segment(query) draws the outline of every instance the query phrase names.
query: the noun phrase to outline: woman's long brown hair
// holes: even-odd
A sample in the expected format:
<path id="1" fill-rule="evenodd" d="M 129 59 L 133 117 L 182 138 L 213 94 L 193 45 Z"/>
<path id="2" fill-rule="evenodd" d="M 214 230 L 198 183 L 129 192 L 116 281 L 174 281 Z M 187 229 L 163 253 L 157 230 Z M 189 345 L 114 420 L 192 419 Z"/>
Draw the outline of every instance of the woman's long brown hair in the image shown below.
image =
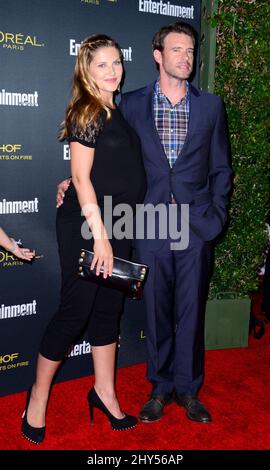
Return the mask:
<path id="1" fill-rule="evenodd" d="M 95 53 L 101 47 L 115 47 L 119 52 L 122 61 L 122 52 L 117 42 L 108 36 L 103 34 L 96 34 L 85 39 L 82 43 L 79 50 L 75 66 L 72 91 L 72 98 L 67 108 L 64 122 L 62 124 L 62 128 L 58 137 L 62 140 L 68 137 L 70 129 L 74 127 L 84 130 L 89 123 L 98 129 L 101 124 L 101 115 L 104 110 L 108 120 L 111 116 L 111 109 L 103 103 L 101 97 L 99 90 L 94 80 L 91 76 L 89 71 L 89 67 Z"/>

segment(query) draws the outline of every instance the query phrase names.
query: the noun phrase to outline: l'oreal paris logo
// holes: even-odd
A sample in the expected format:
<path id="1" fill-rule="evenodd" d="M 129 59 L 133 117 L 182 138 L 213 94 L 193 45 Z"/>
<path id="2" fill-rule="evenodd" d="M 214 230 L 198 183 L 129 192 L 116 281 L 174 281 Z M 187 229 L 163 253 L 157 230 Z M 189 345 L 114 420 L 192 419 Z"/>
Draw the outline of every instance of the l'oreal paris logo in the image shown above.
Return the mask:
<path id="1" fill-rule="evenodd" d="M 2 47 L 10 50 L 24 50 L 25 46 L 42 47 L 44 47 L 44 43 L 39 43 L 37 38 L 36 36 L 20 33 L 15 33 L 0 31 L 0 43 Z"/>

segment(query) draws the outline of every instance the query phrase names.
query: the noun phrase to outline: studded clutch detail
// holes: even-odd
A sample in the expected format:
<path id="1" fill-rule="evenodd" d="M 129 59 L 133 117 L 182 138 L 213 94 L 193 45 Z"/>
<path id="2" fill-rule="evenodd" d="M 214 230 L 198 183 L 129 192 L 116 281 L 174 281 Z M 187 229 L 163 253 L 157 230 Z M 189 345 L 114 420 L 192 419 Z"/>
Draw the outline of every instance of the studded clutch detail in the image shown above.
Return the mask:
<path id="1" fill-rule="evenodd" d="M 79 260 L 79 269 L 78 274 L 83 278 L 101 285 L 123 291 L 130 299 L 141 299 L 143 294 L 143 289 L 149 269 L 147 265 L 135 263 L 118 257 L 114 257 L 112 276 L 108 276 L 104 280 L 103 273 L 103 268 L 102 266 L 98 277 L 96 274 L 96 269 L 91 270 L 90 268 L 94 257 L 94 253 L 85 249 L 81 249 Z"/>

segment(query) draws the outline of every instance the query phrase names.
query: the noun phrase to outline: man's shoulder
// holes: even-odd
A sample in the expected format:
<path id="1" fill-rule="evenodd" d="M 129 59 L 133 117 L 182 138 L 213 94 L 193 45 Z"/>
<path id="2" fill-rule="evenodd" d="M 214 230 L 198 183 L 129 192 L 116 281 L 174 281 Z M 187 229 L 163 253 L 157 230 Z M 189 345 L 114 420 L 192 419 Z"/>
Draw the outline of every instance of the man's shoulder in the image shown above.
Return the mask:
<path id="1" fill-rule="evenodd" d="M 154 83 L 152 83 L 138 89 L 127 92 L 126 91 L 123 95 L 122 93 L 121 99 L 128 100 L 137 99 L 141 94 L 141 96 L 146 95 L 152 91 L 153 91 L 153 89 Z"/>
<path id="2" fill-rule="evenodd" d="M 196 95 L 201 97 L 201 99 L 209 103 L 216 104 L 216 105 L 222 102 L 223 101 L 221 97 L 213 93 L 208 92 L 200 89 L 198 89 L 192 85 L 191 84 L 191 89 Z"/>

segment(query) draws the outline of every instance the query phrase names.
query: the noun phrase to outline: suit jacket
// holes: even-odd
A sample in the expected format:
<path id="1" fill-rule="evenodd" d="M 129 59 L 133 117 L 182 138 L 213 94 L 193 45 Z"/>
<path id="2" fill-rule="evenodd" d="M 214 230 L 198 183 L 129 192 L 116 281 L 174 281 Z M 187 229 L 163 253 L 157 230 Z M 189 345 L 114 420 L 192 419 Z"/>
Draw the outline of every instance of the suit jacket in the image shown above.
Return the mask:
<path id="1" fill-rule="evenodd" d="M 221 231 L 226 221 L 228 198 L 231 187 L 231 173 L 229 153 L 229 145 L 226 118 L 224 106 L 220 97 L 201 91 L 190 85 L 190 112 L 188 129 L 184 145 L 173 167 L 170 166 L 155 126 L 153 104 L 154 83 L 138 90 L 126 93 L 122 96 L 120 108 L 125 118 L 137 133 L 141 141 L 145 169 L 147 177 L 147 191 L 144 202 L 153 204 L 166 203 L 170 202 L 172 193 L 178 204 L 190 204 L 190 226 L 205 241 L 214 239 Z"/>

